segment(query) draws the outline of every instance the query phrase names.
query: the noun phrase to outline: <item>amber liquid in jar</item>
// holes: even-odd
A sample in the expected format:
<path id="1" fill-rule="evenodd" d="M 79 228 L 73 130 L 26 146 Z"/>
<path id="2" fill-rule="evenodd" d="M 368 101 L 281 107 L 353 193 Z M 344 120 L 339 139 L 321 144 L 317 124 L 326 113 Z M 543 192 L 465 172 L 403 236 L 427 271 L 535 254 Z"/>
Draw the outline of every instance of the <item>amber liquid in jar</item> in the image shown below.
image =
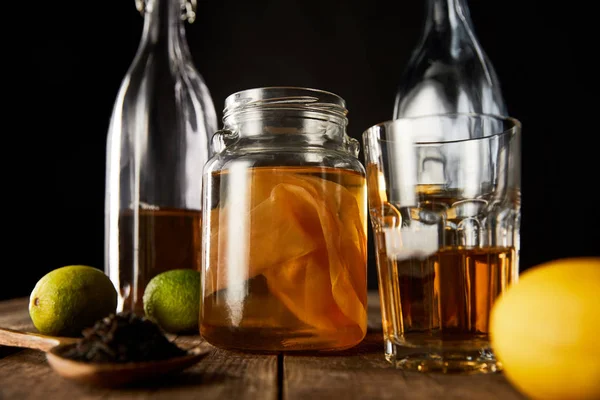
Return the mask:
<path id="1" fill-rule="evenodd" d="M 200 333 L 209 342 L 219 347 L 258 351 L 336 350 L 351 347 L 359 343 L 366 335 L 366 298 L 367 290 L 366 267 L 367 252 L 366 187 L 365 176 L 356 172 L 322 167 L 262 167 L 238 169 L 234 168 L 213 174 L 207 183 L 210 206 L 209 220 L 205 221 L 204 234 L 210 236 L 204 249 L 205 287 Z"/>

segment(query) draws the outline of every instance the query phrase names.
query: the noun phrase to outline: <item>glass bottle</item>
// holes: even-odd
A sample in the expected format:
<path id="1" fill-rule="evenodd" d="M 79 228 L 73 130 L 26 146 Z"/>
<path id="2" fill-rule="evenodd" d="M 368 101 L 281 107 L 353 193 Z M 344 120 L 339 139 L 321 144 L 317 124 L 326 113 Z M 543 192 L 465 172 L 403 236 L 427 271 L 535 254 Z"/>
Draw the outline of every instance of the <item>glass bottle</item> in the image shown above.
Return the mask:
<path id="1" fill-rule="evenodd" d="M 467 0 L 427 0 L 425 20 L 421 37 L 404 70 L 396 95 L 393 113 L 393 118 L 438 114 L 472 113 L 508 116 L 507 107 L 504 100 L 499 79 L 492 64 L 476 36 Z M 520 163 L 520 148 L 517 146 L 511 150 L 511 164 L 515 165 L 508 183 L 516 196 L 520 197 L 521 174 Z M 421 131 L 414 134 L 427 136 L 425 140 L 437 140 L 431 137 L 431 132 L 436 131 L 422 125 Z M 462 129 L 445 129 L 446 140 L 457 134 Z M 520 143 L 520 136 L 514 143 Z"/>
<path id="2" fill-rule="evenodd" d="M 122 82 L 111 117 L 107 141 L 106 192 L 105 197 L 105 271 L 118 289 L 119 297 L 118 310 L 143 313 L 143 294 L 148 281 L 159 273 L 170 269 L 191 268 L 200 270 L 201 224 L 201 189 L 202 167 L 212 153 L 210 149 L 210 137 L 217 129 L 216 113 L 208 88 L 194 66 L 186 40 L 184 20 L 193 21 L 194 9 L 182 0 L 147 0 L 137 3 L 144 16 L 143 33 L 137 53 Z"/>
<path id="3" fill-rule="evenodd" d="M 367 256 L 366 184 L 364 167 L 358 158 L 359 143 L 346 134 L 347 117 L 344 100 L 333 93 L 313 89 L 286 87 L 255 88 L 232 94 L 226 99 L 223 119 L 224 129 L 214 136 L 215 155 L 205 165 L 203 180 L 203 239 L 204 295 L 200 333 L 209 342 L 218 347 L 257 351 L 333 350 L 351 347 L 360 342 L 366 334 Z"/>
<path id="4" fill-rule="evenodd" d="M 492 64 L 480 44 L 473 27 L 467 0 L 427 0 L 426 17 L 420 42 L 415 48 L 404 71 L 396 94 L 393 118 L 422 115 L 463 112 L 506 115 L 507 111 L 501 91 L 499 80 Z"/>

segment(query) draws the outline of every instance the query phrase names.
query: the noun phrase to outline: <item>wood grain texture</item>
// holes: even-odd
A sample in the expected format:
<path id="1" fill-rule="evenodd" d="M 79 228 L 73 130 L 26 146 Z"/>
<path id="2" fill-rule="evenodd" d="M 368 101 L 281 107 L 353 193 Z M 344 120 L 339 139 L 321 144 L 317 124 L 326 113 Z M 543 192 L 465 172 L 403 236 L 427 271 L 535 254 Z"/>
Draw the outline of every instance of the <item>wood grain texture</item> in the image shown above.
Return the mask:
<path id="1" fill-rule="evenodd" d="M 22 331 L 31 332 L 37 332 L 30 318 L 28 308 L 29 298 L 19 298 L 0 302 L 0 327 L 9 328 Z"/>
<path id="2" fill-rule="evenodd" d="M 179 374 L 128 388 L 110 389 L 79 384 L 60 377 L 50 368 L 46 360 L 45 353 L 31 350 L 26 350 L 0 358 L 0 399 L 76 398 L 81 399 L 173 399 L 260 399 L 273 400 L 277 399 L 277 363 L 276 356 L 257 356 L 227 352 L 223 350 L 213 349 L 210 355 L 198 363 Z"/>
<path id="3" fill-rule="evenodd" d="M 384 360 L 378 293 L 369 293 L 368 316 L 369 334 L 359 346 L 345 351 L 324 355 L 273 355 L 259 355 L 238 353 L 213 348 L 207 357 L 181 374 L 137 387 L 114 390 L 81 385 L 62 378 L 52 371 L 43 352 L 0 346 L 0 399 L 36 399 L 41 398 L 114 399 L 264 399 L 268 400 L 325 399 L 338 398 L 342 400 L 357 399 L 473 399 L 522 400 L 522 396 L 509 385 L 502 374 L 465 376 L 411 373 L 396 369 Z M 27 298 L 0 302 L 0 327 L 36 332 L 28 316 Z M 177 337 L 178 344 L 183 347 L 192 347 L 201 339 L 196 336 Z"/>
<path id="4" fill-rule="evenodd" d="M 277 375 L 276 356 L 255 356 L 240 354 L 234 354 L 215 349 L 206 359 L 177 375 L 135 387 L 119 389 L 107 389 L 75 383 L 56 375 L 48 365 L 44 353 L 38 351 L 26 350 L 0 359 L 0 399 L 76 398 L 81 399 L 151 399 L 258 399 L 275 400 L 277 396 Z"/>
<path id="5" fill-rule="evenodd" d="M 73 338 L 48 336 L 35 333 L 19 331 L 0 327 L 0 345 L 34 349 L 45 351 L 48 351 L 54 347 L 65 344 L 74 343 L 79 339 Z"/>
<path id="6" fill-rule="evenodd" d="M 0 327 L 5 327 L 27 332 L 37 332 L 29 316 L 28 307 L 29 298 L 18 298 L 13 300 L 0 301 Z M 0 346 L 0 358 L 21 351 L 21 348 L 14 347 Z"/>
<path id="7" fill-rule="evenodd" d="M 339 398 L 344 400 L 355 399 L 458 399 L 466 400 L 473 399 L 508 399 L 512 400 L 523 399 L 507 382 L 501 374 L 465 376 L 415 373 L 401 371 L 388 364 L 383 355 L 383 347 L 380 333 L 370 333 L 357 348 L 345 351 L 336 356 L 288 356 L 284 357 L 283 380 L 283 400 L 310 399 L 324 399 Z"/>
<path id="8" fill-rule="evenodd" d="M 9 399 L 69 398 L 86 399 L 203 399 L 255 399 L 276 400 L 278 396 L 277 355 L 257 355 L 238 353 L 212 348 L 211 353 L 197 364 L 176 375 L 134 387 L 116 390 L 83 385 L 65 379 L 56 374 L 47 363 L 45 353 L 33 350 L 22 350 L 10 347 L 0 346 L 0 400 Z M 26 298 L 0 303 L 0 325 L 4 328 L 17 329 L 32 332 L 36 331 L 29 318 Z M 200 342 L 199 336 L 177 337 L 176 342 L 183 348 L 192 347 Z"/>
<path id="9" fill-rule="evenodd" d="M 328 356 L 316 355 L 288 355 L 284 356 L 282 398 L 286 400 L 309 399 L 326 399 L 339 398 L 343 400 L 358 399 L 408 399 L 412 400 L 431 399 L 459 399 L 463 400 L 476 399 L 520 400 L 524 398 L 510 386 L 502 374 L 478 375 L 467 376 L 414 373 L 397 369 L 385 360 L 384 354 L 378 293 L 369 293 L 368 301 L 369 333 L 360 345 L 354 348 Z"/>

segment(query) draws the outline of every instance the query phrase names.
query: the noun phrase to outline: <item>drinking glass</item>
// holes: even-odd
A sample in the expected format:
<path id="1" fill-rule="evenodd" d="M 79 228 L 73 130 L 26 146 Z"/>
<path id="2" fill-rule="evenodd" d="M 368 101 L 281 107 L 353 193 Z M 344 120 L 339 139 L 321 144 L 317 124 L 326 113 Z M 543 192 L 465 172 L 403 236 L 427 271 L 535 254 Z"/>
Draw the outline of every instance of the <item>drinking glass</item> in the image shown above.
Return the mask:
<path id="1" fill-rule="evenodd" d="M 375 240 L 386 359 L 400 368 L 444 372 L 492 372 L 501 369 L 490 347 L 488 333 L 490 312 L 497 297 L 518 279 L 519 262 L 520 188 L 514 182 L 519 175 L 518 160 L 521 125 L 515 118 L 480 114 L 458 114 L 398 118 L 371 127 L 363 133 L 367 171 L 369 212 Z"/>

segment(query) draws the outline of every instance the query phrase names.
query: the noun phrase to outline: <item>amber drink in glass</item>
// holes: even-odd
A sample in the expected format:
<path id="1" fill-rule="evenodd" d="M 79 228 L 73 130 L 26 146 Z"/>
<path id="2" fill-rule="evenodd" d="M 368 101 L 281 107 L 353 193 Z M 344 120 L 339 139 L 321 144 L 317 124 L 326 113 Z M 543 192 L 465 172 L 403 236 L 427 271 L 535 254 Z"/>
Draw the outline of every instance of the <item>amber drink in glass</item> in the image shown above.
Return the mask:
<path id="1" fill-rule="evenodd" d="M 511 163 L 511 151 L 518 148 L 520 122 L 512 118 L 477 114 L 451 114 L 398 119 L 371 127 L 364 133 L 369 189 L 369 210 L 375 238 L 386 358 L 398 367 L 423 371 L 460 372 L 492 372 L 501 369 L 489 344 L 489 318 L 494 302 L 518 277 L 520 194 L 514 184 L 508 184 L 511 174 L 519 174 Z"/>

